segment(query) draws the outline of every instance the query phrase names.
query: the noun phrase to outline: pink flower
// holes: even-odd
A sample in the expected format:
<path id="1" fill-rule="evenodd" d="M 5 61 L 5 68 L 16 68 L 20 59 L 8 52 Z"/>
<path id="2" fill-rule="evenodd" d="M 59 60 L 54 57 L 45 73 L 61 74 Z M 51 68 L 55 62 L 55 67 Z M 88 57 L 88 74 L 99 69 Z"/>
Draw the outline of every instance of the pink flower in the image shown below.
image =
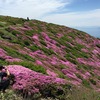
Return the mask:
<path id="1" fill-rule="evenodd" d="M 34 35 L 31 37 L 35 40 L 39 40 L 38 35 Z"/>
<path id="2" fill-rule="evenodd" d="M 43 64 L 41 61 L 37 60 L 36 59 L 36 64 L 40 65 L 44 65 Z"/>
<path id="3" fill-rule="evenodd" d="M 57 77 L 57 74 L 52 71 L 48 70 L 46 71 L 48 75 L 55 77 Z"/>

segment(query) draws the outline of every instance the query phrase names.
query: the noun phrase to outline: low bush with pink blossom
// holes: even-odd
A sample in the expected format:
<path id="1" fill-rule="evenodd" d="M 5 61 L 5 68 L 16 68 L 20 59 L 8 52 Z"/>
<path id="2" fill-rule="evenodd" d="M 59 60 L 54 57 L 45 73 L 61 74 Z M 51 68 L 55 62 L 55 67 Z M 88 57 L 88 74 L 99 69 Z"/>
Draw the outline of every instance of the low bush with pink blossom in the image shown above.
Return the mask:
<path id="1" fill-rule="evenodd" d="M 36 93 L 42 93 L 44 90 L 43 91 L 43 87 L 45 87 L 44 89 L 46 89 L 46 87 L 44 86 L 48 86 L 52 87 L 50 86 L 54 87 L 57 86 L 58 83 L 58 86 L 62 84 L 62 85 L 66 84 L 66 81 L 63 79 L 51 76 L 44 75 L 37 72 L 31 70 L 22 66 L 18 65 L 10 65 L 9 64 L 8 69 L 10 72 L 11 73 L 15 75 L 15 81 L 16 81 L 14 85 L 13 84 L 13 89 L 21 93 L 25 96 L 25 95 L 30 96 L 32 96 Z M 50 89 L 49 91 L 51 91 Z"/>

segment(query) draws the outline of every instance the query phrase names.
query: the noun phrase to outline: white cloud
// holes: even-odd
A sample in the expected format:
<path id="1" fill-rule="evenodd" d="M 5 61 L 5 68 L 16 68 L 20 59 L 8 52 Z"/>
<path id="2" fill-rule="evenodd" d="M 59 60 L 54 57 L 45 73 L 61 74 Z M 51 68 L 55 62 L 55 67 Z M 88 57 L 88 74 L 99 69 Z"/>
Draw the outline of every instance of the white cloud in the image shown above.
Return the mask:
<path id="1" fill-rule="evenodd" d="M 66 10 L 68 8 L 64 8 L 65 6 L 66 5 L 71 4 L 71 2 L 75 1 L 73 0 L 65 0 L 67 1 L 63 0 L 0 0 L 0 14 L 2 15 L 6 15 L 18 17 L 22 17 L 24 18 L 28 17 L 34 19 L 38 19 L 52 23 L 60 24 L 62 25 L 66 25 L 71 27 L 88 26 L 100 26 L 100 9 L 90 10 L 92 11 L 78 12 L 71 12 L 67 13 L 69 12 L 64 13 L 62 11 Z M 61 12 L 63 13 L 59 13 L 60 12 Z"/>
<path id="2" fill-rule="evenodd" d="M 68 5 L 70 0 L 66 0 L 66 4 L 65 2 L 62 1 L 64 0 L 1 0 L 0 4 L 0 8 L 1 7 L 4 9 L 0 10 L 0 14 L 4 15 L 8 15 L 22 17 L 26 18 L 27 16 L 34 19 L 34 18 L 38 19 L 45 15 L 46 14 L 54 12 L 65 6 L 67 3 Z"/>
<path id="3" fill-rule="evenodd" d="M 55 14 L 44 17 L 42 20 L 44 20 L 48 22 L 52 22 L 58 24 L 65 25 L 73 27 L 81 27 L 86 26 L 84 27 L 89 26 L 100 26 L 100 9 L 96 9 L 94 10 L 82 12 L 75 12 L 69 13 L 59 14 Z"/>

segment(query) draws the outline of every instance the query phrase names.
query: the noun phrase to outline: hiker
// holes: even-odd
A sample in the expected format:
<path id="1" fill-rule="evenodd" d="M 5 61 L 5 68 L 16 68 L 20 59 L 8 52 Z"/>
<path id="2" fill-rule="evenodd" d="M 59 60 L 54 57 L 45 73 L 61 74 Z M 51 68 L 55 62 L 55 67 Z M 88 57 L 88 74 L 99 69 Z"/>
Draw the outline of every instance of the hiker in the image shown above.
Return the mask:
<path id="1" fill-rule="evenodd" d="M 0 66 L 0 91 L 5 92 L 5 91 L 8 87 L 10 85 L 10 81 L 8 77 L 10 76 L 10 73 L 7 68 L 1 65 Z M 4 70 L 6 71 L 3 71 Z"/>

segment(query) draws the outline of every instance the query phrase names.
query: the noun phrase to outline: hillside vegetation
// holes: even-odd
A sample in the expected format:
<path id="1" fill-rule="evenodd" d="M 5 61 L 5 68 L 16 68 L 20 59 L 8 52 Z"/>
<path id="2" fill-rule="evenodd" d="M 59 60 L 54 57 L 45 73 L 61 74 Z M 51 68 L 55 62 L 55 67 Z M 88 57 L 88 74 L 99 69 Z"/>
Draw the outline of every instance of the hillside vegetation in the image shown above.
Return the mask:
<path id="1" fill-rule="evenodd" d="M 0 16 L 0 64 L 8 66 L 9 71 L 15 75 L 16 77 L 16 82 L 13 86 L 8 92 L 11 91 L 10 94 L 13 94 L 11 98 L 16 97 L 17 99 L 13 99 L 15 100 L 20 100 L 21 99 L 25 100 L 28 95 L 28 100 L 37 97 L 45 98 L 46 96 L 52 98 L 58 98 L 58 100 L 100 100 L 100 45 L 100 39 L 95 38 L 84 32 L 74 29 L 67 27 L 44 22 L 36 20 L 32 20 L 20 18 L 15 18 L 7 16 Z M 14 91 L 18 91 L 18 95 L 22 93 L 24 99 L 19 96 L 21 98 L 19 99 L 18 99 L 16 95 Z M 5 96 L 6 95 L 10 98 L 9 93 L 4 95 Z M 48 91 L 50 92 L 48 96 Z"/>

